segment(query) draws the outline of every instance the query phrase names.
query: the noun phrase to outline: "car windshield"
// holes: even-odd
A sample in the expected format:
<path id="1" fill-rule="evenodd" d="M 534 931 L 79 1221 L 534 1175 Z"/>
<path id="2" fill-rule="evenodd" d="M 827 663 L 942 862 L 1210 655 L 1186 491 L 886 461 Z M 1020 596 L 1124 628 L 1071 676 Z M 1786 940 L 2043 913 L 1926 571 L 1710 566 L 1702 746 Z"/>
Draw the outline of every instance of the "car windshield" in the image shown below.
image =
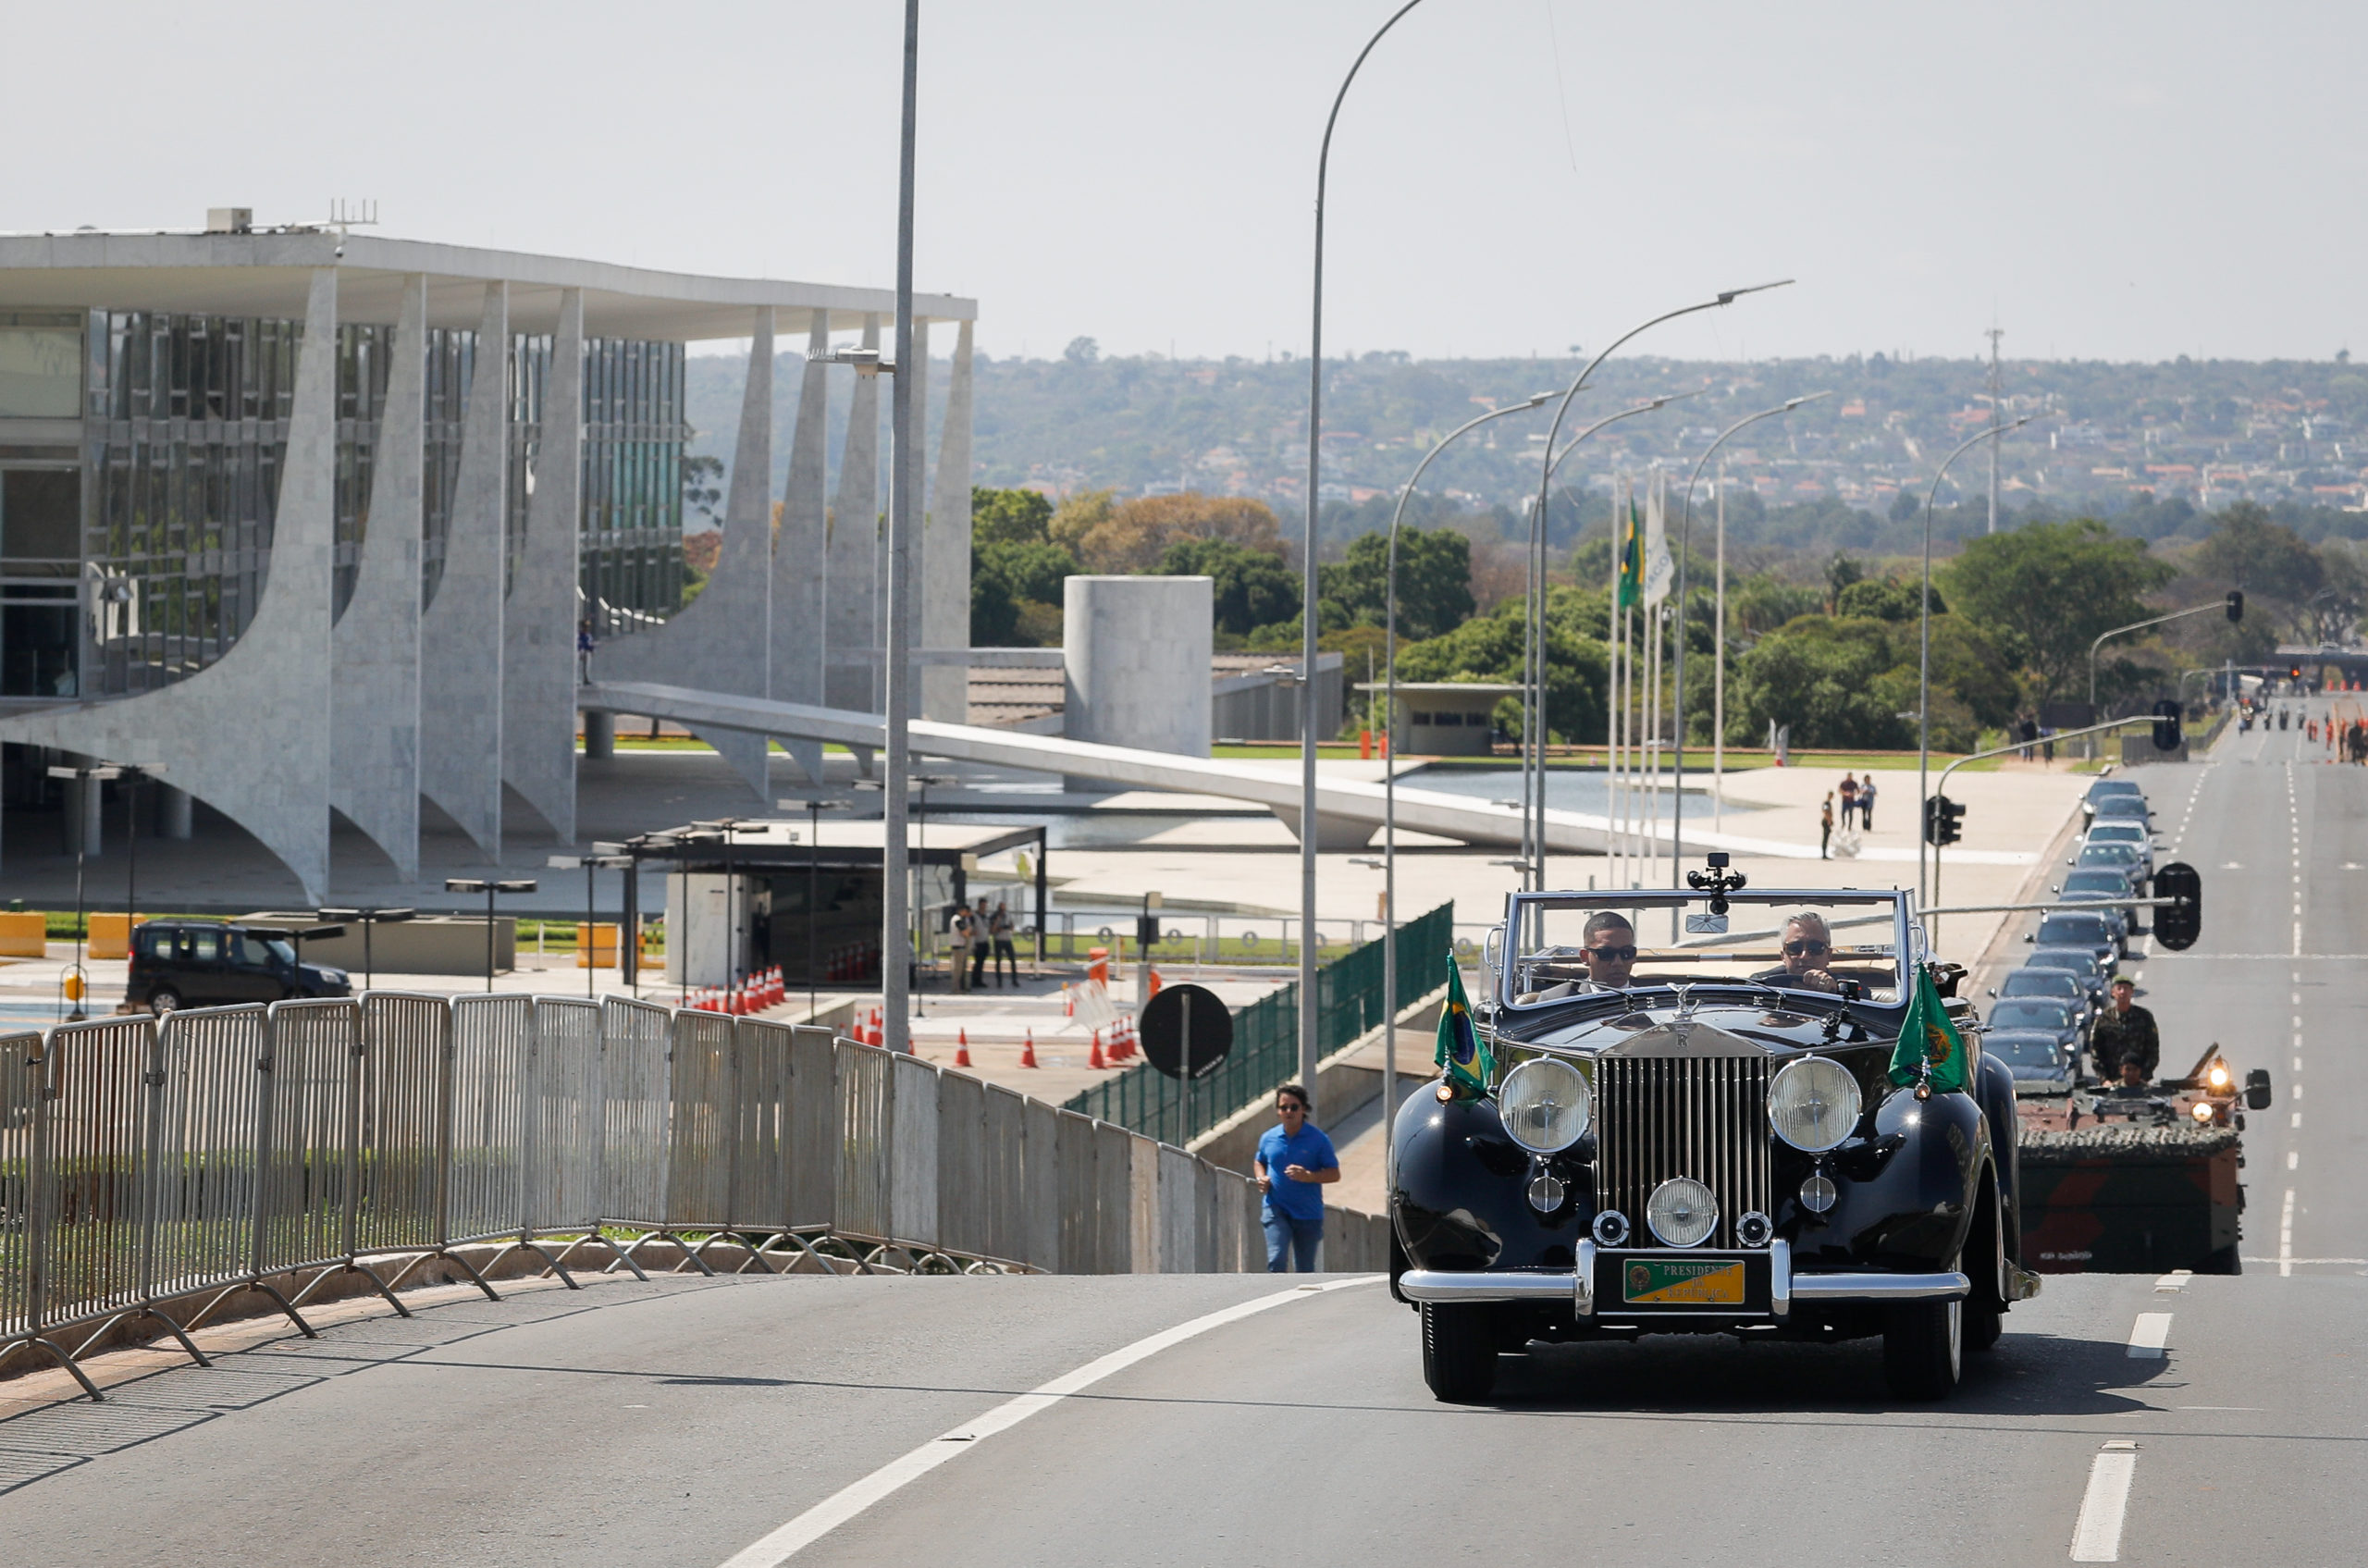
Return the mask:
<path id="1" fill-rule="evenodd" d="M 2071 970 L 2028 967 L 2009 971 L 2000 988 L 2001 997 L 2044 996 L 2077 998 L 2082 991 L 2078 975 Z"/>
<path id="2" fill-rule="evenodd" d="M 2031 997 L 2013 1000 L 2002 1000 L 1992 1007 L 1989 1022 L 1993 1029 L 2004 1030 L 2016 1029 L 2059 1031 L 2072 1027 L 2069 1005 L 2053 998 Z"/>
<path id="3" fill-rule="evenodd" d="M 2082 893 L 2124 894 L 2128 892 L 2128 879 L 2120 870 L 2110 868 L 2101 867 L 2095 869 L 2078 870 L 2069 874 L 2063 884 L 2063 891 L 2066 895 Z"/>
<path id="4" fill-rule="evenodd" d="M 1659 986 L 1730 983 L 1838 994 L 1848 985 L 1871 1001 L 1893 1002 L 1899 993 L 1897 945 L 1905 916 L 1901 895 L 1820 892 L 1728 894 L 1723 910 L 1713 910 L 1708 895 L 1545 894 L 1514 895 L 1509 916 L 1511 958 L 1499 974 L 1499 1000 L 1513 1006 L 1537 1005 L 1581 994 Z"/>
<path id="5" fill-rule="evenodd" d="M 1983 1042 L 1983 1049 L 2013 1067 L 2056 1069 L 2064 1064 L 2060 1048 L 2050 1037 L 2025 1033 L 2017 1035 L 1994 1036 Z"/>
<path id="6" fill-rule="evenodd" d="M 2032 967 L 2071 971 L 2084 979 L 2092 980 L 2102 972 L 2102 961 L 2093 948 L 2086 946 L 2075 947 L 2041 947 L 2028 960 Z"/>
<path id="7" fill-rule="evenodd" d="M 2101 820 L 2117 820 L 2137 822 L 2143 822 L 2150 816 L 2143 797 L 2133 796 L 2106 796 L 2096 804 L 2096 816 Z"/>
<path id="8" fill-rule="evenodd" d="M 2110 940 L 2102 915 L 2064 913 L 2050 915 L 2042 919 L 2038 929 L 2036 945 L 2042 947 L 2079 946 L 2084 947 L 2107 945 Z"/>
<path id="9" fill-rule="evenodd" d="M 2097 823 L 2090 829 L 2086 838 L 2090 843 L 2120 842 L 2137 846 L 2146 844 L 2148 836 L 2145 830 L 2134 821 L 2106 821 Z"/>
<path id="10" fill-rule="evenodd" d="M 2122 779 L 2101 779 L 2092 784 L 2087 793 L 2089 798 L 2093 801 L 2110 796 L 2134 795 L 2142 796 L 2142 789 L 2133 781 Z"/>
<path id="11" fill-rule="evenodd" d="M 259 968 L 267 967 L 275 957 L 283 963 L 294 962 L 293 946 L 284 938 L 267 937 L 251 932 L 240 931 L 231 933 L 234 961 L 240 964 Z"/>
<path id="12" fill-rule="evenodd" d="M 2084 846 L 2078 857 L 2080 866 L 2128 866 L 2138 862 L 2140 855 L 2136 846 L 2125 843 L 2102 842 Z"/>

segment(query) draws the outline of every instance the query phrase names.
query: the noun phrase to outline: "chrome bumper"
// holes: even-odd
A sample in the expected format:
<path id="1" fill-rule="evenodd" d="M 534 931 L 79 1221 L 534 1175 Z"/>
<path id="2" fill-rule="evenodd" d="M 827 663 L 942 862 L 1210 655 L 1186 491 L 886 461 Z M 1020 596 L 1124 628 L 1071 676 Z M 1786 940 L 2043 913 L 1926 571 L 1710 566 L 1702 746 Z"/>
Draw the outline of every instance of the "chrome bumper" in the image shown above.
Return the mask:
<path id="1" fill-rule="evenodd" d="M 1780 1321 L 1789 1316 L 1794 1303 L 1885 1303 L 1964 1298 L 1970 1292 L 1970 1281 L 1964 1273 L 1794 1272 L 1787 1241 L 1778 1240 L 1770 1245 L 1771 1315 Z M 1516 1302 L 1569 1305 L 1576 1316 L 1588 1319 L 1597 1314 L 1593 1284 L 1597 1249 L 1592 1241 L 1579 1243 L 1576 1267 L 1571 1272 L 1481 1273 L 1409 1270 L 1399 1278 L 1399 1288 L 1407 1301 L 1437 1303 Z"/>

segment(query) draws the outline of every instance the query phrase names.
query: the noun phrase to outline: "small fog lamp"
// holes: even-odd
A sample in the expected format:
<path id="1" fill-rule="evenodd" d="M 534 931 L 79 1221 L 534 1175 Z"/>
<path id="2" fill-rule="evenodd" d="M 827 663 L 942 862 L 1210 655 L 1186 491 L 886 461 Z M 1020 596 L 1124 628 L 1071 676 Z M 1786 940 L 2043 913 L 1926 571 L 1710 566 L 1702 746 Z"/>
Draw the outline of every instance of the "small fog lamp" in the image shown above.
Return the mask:
<path id="1" fill-rule="evenodd" d="M 2214 1119 L 2215 1112 L 2214 1107 L 2208 1102 L 2200 1102 L 2192 1107 L 2191 1115 L 2198 1122 L 2208 1124 Z"/>

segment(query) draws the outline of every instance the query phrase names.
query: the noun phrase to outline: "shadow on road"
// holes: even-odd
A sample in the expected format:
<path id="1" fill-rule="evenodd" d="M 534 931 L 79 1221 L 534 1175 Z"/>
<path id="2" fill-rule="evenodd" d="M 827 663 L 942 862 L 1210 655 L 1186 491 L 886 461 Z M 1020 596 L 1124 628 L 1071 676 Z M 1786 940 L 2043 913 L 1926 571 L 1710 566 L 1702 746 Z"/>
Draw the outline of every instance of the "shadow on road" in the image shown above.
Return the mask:
<path id="1" fill-rule="evenodd" d="M 1933 1403 L 1899 1401 L 1885 1388 L 1879 1339 L 1829 1345 L 1740 1340 L 1720 1336 L 1656 1335 L 1637 1340 L 1534 1346 L 1529 1354 L 1502 1360 L 1493 1403 L 1535 1412 L 1738 1414 L 1825 1413 L 1855 1414 L 1942 1411 L 1959 1415 L 2112 1415 L 2149 1406 L 2138 1391 L 2164 1375 L 2165 1362 L 2130 1360 L 2125 1342 L 2008 1332 L 1991 1352 L 1966 1354 L 1964 1381 L 1955 1395 Z"/>

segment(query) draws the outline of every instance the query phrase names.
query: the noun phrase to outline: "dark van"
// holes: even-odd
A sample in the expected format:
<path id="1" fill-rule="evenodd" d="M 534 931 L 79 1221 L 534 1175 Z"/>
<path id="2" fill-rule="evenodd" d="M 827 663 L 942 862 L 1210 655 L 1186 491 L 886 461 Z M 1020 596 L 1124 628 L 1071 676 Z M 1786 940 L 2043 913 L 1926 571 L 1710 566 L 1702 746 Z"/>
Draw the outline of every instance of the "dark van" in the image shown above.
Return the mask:
<path id="1" fill-rule="evenodd" d="M 151 920 L 140 926 L 133 936 L 126 1003 L 161 1016 L 176 1008 L 272 1001 L 291 997 L 345 996 L 352 994 L 349 974 L 340 969 L 299 962 L 293 932 L 288 929 L 205 920 Z"/>

